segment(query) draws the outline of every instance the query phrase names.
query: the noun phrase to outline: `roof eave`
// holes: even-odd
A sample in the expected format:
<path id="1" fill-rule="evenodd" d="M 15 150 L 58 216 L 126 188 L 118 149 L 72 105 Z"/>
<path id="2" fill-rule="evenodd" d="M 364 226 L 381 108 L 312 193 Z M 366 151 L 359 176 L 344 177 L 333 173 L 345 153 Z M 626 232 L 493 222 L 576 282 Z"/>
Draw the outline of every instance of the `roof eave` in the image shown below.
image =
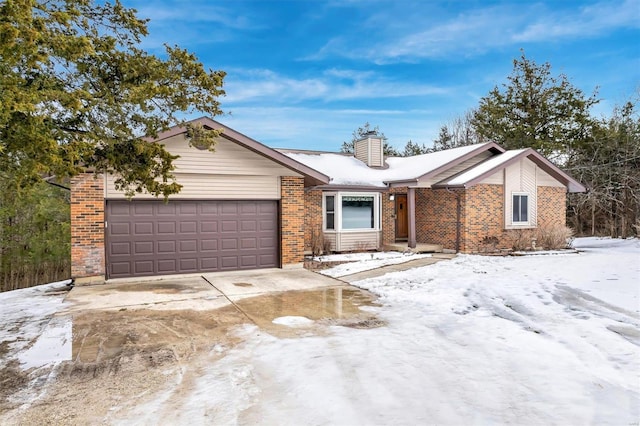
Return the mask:
<path id="1" fill-rule="evenodd" d="M 380 192 L 386 192 L 388 188 L 370 185 L 354 185 L 326 184 L 324 185 L 318 185 L 309 189 L 318 189 L 328 191 L 360 191 L 373 192 L 371 191 Z"/>
<path id="2" fill-rule="evenodd" d="M 437 168 L 415 178 L 417 181 L 421 180 L 425 180 L 437 175 L 469 159 L 474 157 L 483 152 L 488 151 L 498 151 L 498 153 L 504 153 L 506 150 L 495 142 L 489 142 L 477 148 L 449 162 L 448 162 Z"/>
<path id="3" fill-rule="evenodd" d="M 188 123 L 198 123 L 213 130 L 221 130 L 220 137 L 224 138 L 240 145 L 291 170 L 301 174 L 305 177 L 305 186 L 310 186 L 326 184 L 330 183 L 330 177 L 267 146 L 208 117 L 202 117 L 191 121 Z M 153 141 L 157 142 L 186 132 L 188 130 L 184 127 L 177 126 L 159 134 Z"/>
<path id="4" fill-rule="evenodd" d="M 529 158 L 546 172 L 556 179 L 566 187 L 568 192 L 587 192 L 585 187 L 560 169 L 535 150 L 531 148 L 527 148 L 517 155 L 504 162 L 499 164 L 476 177 L 461 184 L 450 185 L 445 182 L 438 182 L 433 186 L 444 187 L 460 187 L 467 188 L 476 185 L 489 176 L 511 165 L 525 157 Z M 447 179 L 447 181 L 455 180 L 455 176 Z M 466 173 L 464 171 L 459 174 Z"/>

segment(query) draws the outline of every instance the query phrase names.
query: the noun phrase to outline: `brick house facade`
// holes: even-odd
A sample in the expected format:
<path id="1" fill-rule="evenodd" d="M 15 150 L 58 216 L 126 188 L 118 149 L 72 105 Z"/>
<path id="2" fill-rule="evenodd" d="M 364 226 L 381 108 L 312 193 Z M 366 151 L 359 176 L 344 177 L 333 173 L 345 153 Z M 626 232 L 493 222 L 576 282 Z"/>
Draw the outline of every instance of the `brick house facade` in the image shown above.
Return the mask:
<path id="1" fill-rule="evenodd" d="M 281 209 L 280 213 L 281 219 L 281 264 L 284 266 L 301 264 L 304 260 L 305 232 L 305 214 L 304 191 L 304 179 L 297 177 L 281 177 Z"/>
<path id="2" fill-rule="evenodd" d="M 70 215 L 71 219 L 71 276 L 78 278 L 91 277 L 91 281 L 99 281 L 104 280 L 105 272 L 104 212 L 104 192 L 103 179 L 93 173 L 83 173 L 71 179 L 70 185 L 71 189 Z"/>
<path id="3" fill-rule="evenodd" d="M 535 230 L 541 227 L 565 227 L 565 203 L 567 191 L 580 191 L 585 189 L 533 150 L 514 151 L 493 151 L 488 155 L 482 151 L 461 157 L 459 161 L 436 168 L 435 172 L 407 181 L 406 187 L 401 181 L 383 182 L 387 187 L 379 190 L 380 212 L 379 228 L 375 225 L 370 228 L 369 235 L 379 234 L 378 247 L 367 247 L 382 249 L 399 241 L 407 241 L 397 237 L 398 207 L 394 199 L 398 194 L 408 198 L 411 215 L 409 221 L 415 236 L 415 243 L 438 245 L 444 249 L 470 253 L 512 248 L 517 237 L 527 234 L 527 238 L 533 239 Z M 360 189 L 353 185 L 346 187 L 337 184 L 311 188 L 305 190 L 305 251 L 310 252 L 318 246 L 314 241 L 323 240 L 337 240 L 336 234 L 342 233 L 352 240 L 354 235 L 364 239 L 367 234 L 359 230 L 333 228 L 329 230 L 323 228 L 324 224 L 323 198 L 330 194 L 338 201 L 377 192 L 368 185 Z M 293 157 L 315 166 L 342 162 L 346 165 L 333 168 L 338 172 L 343 169 L 356 171 L 356 165 L 349 167 L 344 157 L 327 153 L 318 153 L 319 159 L 314 159 L 308 154 Z M 522 213 L 526 215 L 526 220 L 518 222 L 511 216 L 515 199 L 525 199 L 528 207 Z M 339 246 L 335 243 L 331 245 L 331 251 L 356 251 L 362 249 L 363 244 L 345 244 L 343 240 Z M 385 170 L 374 169 L 373 173 L 377 172 L 384 177 Z M 340 217 L 338 205 L 335 212 L 336 220 Z M 349 181 L 356 180 L 350 175 Z M 411 245 L 411 235 L 407 243 Z"/>
<path id="4" fill-rule="evenodd" d="M 443 249 L 465 252 L 483 251 L 489 241 L 495 248 L 508 248 L 513 235 L 542 226 L 565 226 L 565 194 L 586 189 L 532 149 L 507 151 L 492 142 L 412 157 L 382 159 L 383 139 L 370 136 L 357 143 L 355 155 L 280 150 L 276 151 L 208 118 L 196 120 L 206 127 L 223 130 L 213 153 L 191 147 L 184 128 L 174 128 L 159 135 L 156 141 L 177 156 L 175 174 L 183 188 L 166 203 L 147 194 L 139 194 L 131 201 L 116 187 L 112 176 L 97 176 L 91 173 L 80 174 L 71 181 L 72 276 L 78 279 L 99 281 L 105 279 L 184 273 L 195 273 L 301 265 L 306 252 L 378 249 L 403 240 L 410 248 L 421 243 L 440 245 Z"/>
<path id="5" fill-rule="evenodd" d="M 305 230 L 304 188 L 329 182 L 328 177 L 208 118 L 196 120 L 205 127 L 223 130 L 223 135 L 218 139 L 214 153 L 190 147 L 185 128 L 175 128 L 160 134 L 155 142 L 165 145 L 166 149 L 177 155 L 175 175 L 183 187 L 181 192 L 170 197 L 167 202 L 144 193 L 130 199 L 114 185 L 114 177 L 84 173 L 71 180 L 71 253 L 72 275 L 78 283 L 103 281 L 107 279 L 174 274 L 197 273 L 272 267 L 301 267 L 304 260 Z"/>

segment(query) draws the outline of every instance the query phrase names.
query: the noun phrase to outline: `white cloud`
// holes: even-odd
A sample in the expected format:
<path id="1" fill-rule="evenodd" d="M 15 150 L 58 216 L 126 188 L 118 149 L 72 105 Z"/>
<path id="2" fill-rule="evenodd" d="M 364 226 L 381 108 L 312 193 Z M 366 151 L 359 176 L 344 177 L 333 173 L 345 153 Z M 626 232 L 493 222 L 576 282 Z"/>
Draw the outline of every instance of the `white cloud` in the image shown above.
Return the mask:
<path id="1" fill-rule="evenodd" d="M 465 11 L 453 17 L 419 14 L 410 9 L 408 15 L 397 17 L 395 21 L 404 22 L 404 30 L 391 23 L 380 28 L 369 38 L 365 38 L 367 47 L 362 47 L 362 34 L 372 30 L 365 25 L 355 36 L 341 35 L 330 40 L 316 53 L 304 59 L 320 59 L 336 54 L 354 59 L 365 58 L 380 64 L 400 62 L 413 62 L 422 58 L 459 57 L 472 56 L 496 48 L 530 42 L 547 42 L 585 37 L 592 37 L 621 28 L 640 28 L 640 0 L 625 0 L 621 2 L 604 2 L 569 10 L 567 8 L 552 10 L 541 4 L 532 4 L 500 5 Z M 387 35 L 381 40 L 375 41 L 381 33 Z"/>
<path id="2" fill-rule="evenodd" d="M 600 34 L 616 28 L 640 28 L 640 2 L 636 0 L 626 0 L 619 5 L 612 2 L 598 3 L 584 7 L 574 14 L 551 14 L 525 27 L 524 31 L 514 35 L 512 40 L 529 42 L 553 40 L 560 38 L 588 37 Z"/>
<path id="3" fill-rule="evenodd" d="M 278 74 L 269 70 L 253 70 L 229 69 L 225 84 L 227 96 L 225 101 L 229 104 L 267 99 L 272 99 L 275 104 L 283 101 L 298 102 L 312 100 L 329 101 L 396 98 L 415 96 L 434 95 L 443 95 L 448 93 L 450 89 L 426 84 L 398 81 L 388 79 L 368 71 L 362 72 L 350 70 L 331 69 L 316 77 L 310 78 L 294 78 Z"/>

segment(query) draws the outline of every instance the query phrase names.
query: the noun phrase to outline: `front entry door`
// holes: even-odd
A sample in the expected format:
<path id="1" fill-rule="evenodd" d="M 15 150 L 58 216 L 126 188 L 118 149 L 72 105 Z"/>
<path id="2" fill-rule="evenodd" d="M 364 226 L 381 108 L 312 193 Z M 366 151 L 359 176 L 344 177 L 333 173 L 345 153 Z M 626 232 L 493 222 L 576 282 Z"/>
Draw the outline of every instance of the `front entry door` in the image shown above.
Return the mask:
<path id="1" fill-rule="evenodd" d="M 398 194 L 395 196 L 396 204 L 396 240 L 408 240 L 408 218 L 407 199 L 407 195 L 402 195 Z"/>

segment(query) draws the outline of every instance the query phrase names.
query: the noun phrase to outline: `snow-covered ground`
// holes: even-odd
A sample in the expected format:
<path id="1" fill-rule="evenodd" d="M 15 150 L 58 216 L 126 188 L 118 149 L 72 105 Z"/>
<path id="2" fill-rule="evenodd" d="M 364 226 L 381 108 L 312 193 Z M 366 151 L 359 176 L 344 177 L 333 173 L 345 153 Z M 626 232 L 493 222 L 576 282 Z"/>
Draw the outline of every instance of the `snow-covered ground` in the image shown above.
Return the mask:
<path id="1" fill-rule="evenodd" d="M 63 300 L 68 291 L 67 284 L 71 281 L 63 281 L 54 283 L 4 293 L 0 293 L 0 341 L 7 345 L 10 352 L 16 353 L 21 369 L 26 370 L 35 367 L 41 367 L 56 364 L 63 361 L 71 360 L 71 345 L 72 323 L 69 317 L 59 318 L 54 315 L 63 308 L 64 304 Z"/>
<path id="2" fill-rule="evenodd" d="M 195 371 L 187 386 L 175 384 L 160 390 L 152 402 L 137 404 L 128 410 L 116 406 L 108 423 L 137 424 L 181 424 L 352 425 L 479 424 L 638 425 L 640 416 L 640 241 L 587 238 L 574 242 L 580 253 L 511 257 L 459 256 L 453 260 L 358 282 L 359 286 L 377 294 L 382 307 L 366 307 L 387 325 L 364 330 L 331 325 L 329 333 L 298 334 L 293 338 L 277 338 L 254 326 L 244 325 L 235 331 L 244 343 L 216 352 L 214 360 L 189 364 L 186 359 L 180 366 L 182 372 Z M 0 295 L 0 322 L 20 322 L 19 335 L 2 328 L 1 340 L 12 339 L 12 347 L 19 348 L 22 340 L 43 331 L 51 323 L 37 318 L 50 318 L 62 302 L 60 296 L 45 296 L 46 286 Z M 313 323 L 300 317 L 281 317 L 273 322 L 301 329 Z M 46 356 L 22 358 L 23 366 L 36 365 Z M 67 356 L 62 349 L 49 362 L 58 362 Z M 68 338 L 61 332 L 60 343 Z"/>
<path id="3" fill-rule="evenodd" d="M 340 277 L 378 268 L 389 265 L 399 264 L 426 257 L 431 257 L 431 254 L 402 253 L 398 252 L 373 252 L 369 253 L 355 253 L 326 255 L 313 258 L 320 262 L 348 262 L 336 266 L 332 268 L 318 271 L 319 273 L 334 277 Z"/>
<path id="4" fill-rule="evenodd" d="M 241 330 L 245 343 L 229 351 L 224 358 L 204 370 L 192 392 L 158 413 L 165 421 L 185 423 L 210 419 L 219 424 L 277 424 L 281 425 L 360 424 L 604 424 L 621 425 L 638 424 L 640 417 L 640 319 L 639 315 L 640 243 L 636 240 L 616 240 L 580 239 L 576 243 L 583 253 L 547 256 L 501 257 L 463 256 L 449 261 L 356 283 L 378 294 L 383 305 L 373 311 L 388 324 L 379 328 L 359 330 L 334 326 L 330 335 L 285 339 L 274 337 L 250 325 Z M 138 407 L 140 414 L 149 411 Z"/>

